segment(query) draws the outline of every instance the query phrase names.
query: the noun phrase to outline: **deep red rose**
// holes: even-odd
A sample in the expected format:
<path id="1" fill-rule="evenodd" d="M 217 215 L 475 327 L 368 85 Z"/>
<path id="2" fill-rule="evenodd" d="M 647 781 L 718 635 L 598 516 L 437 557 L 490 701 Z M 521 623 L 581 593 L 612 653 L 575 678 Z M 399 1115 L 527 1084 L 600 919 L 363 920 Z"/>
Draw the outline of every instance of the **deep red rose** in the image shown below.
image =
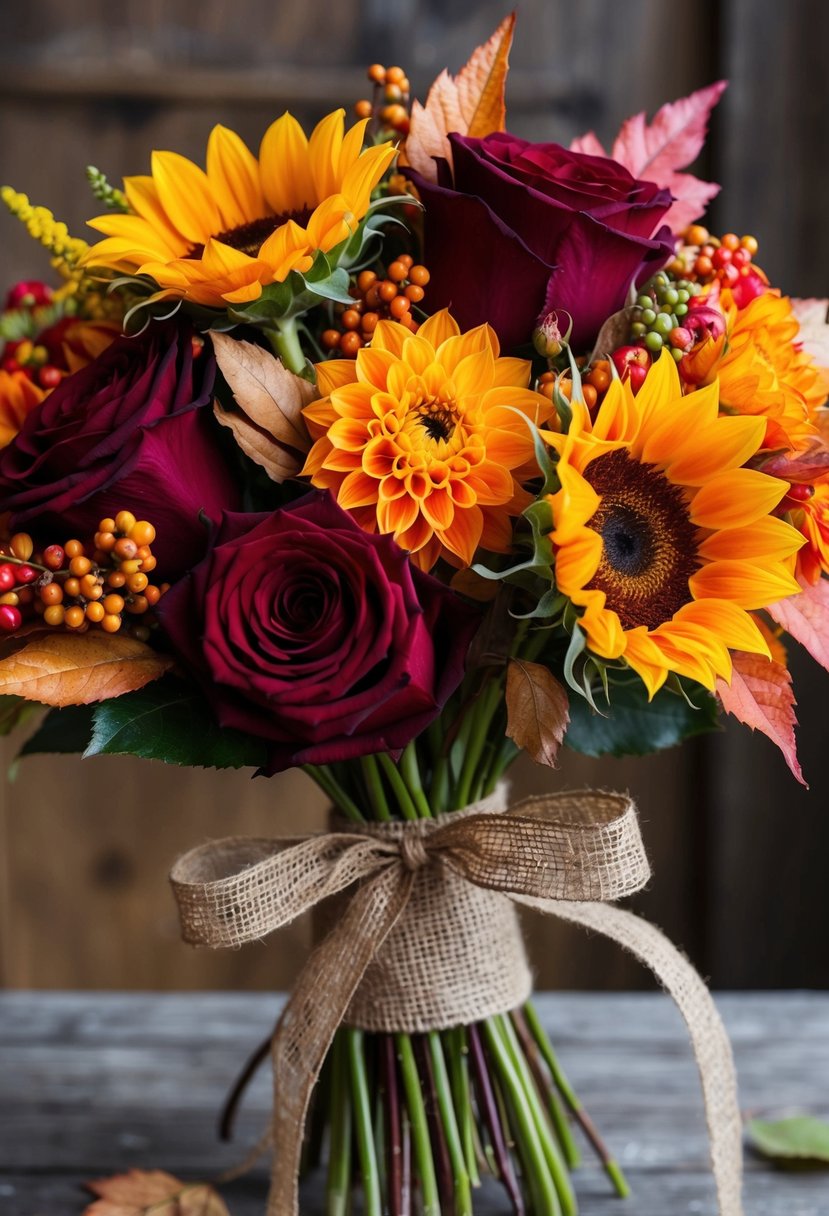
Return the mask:
<path id="1" fill-rule="evenodd" d="M 532 143 L 503 132 L 480 138 L 451 134 L 453 169 L 439 159 L 437 185 L 408 170 L 425 206 L 424 256 L 431 273 L 427 299 L 431 310 L 449 306 L 463 330 L 488 320 L 507 349 L 529 343 L 537 318 L 555 309 L 567 312 L 573 317 L 572 345 L 587 350 L 607 317 L 624 306 L 630 285 L 655 272 L 674 252 L 670 229 L 659 224 L 671 205 L 671 192 L 636 178 L 612 159 L 570 151 L 556 144 Z"/>
<path id="2" fill-rule="evenodd" d="M 401 749 L 433 720 L 462 679 L 467 648 L 481 616 L 441 582 L 418 570 L 390 536 L 366 534 L 327 492 L 316 491 L 269 515 L 226 513 L 208 556 L 159 603 L 158 614 L 178 656 L 200 683 L 222 726 L 238 729 L 271 742 L 269 772 L 305 763 L 325 763 L 381 751 Z"/>
<path id="3" fill-rule="evenodd" d="M 29 413 L 18 436 L 0 454 L 0 510 L 12 512 L 12 527 L 33 530 L 53 541 L 94 533 L 100 519 L 125 508 L 152 521 L 158 533 L 154 548 L 161 574 L 171 578 L 198 561 L 207 547 L 208 533 L 199 512 L 217 521 L 222 511 L 240 506 L 240 497 L 221 447 L 221 440 L 209 406 L 216 367 L 208 348 L 194 359 L 191 328 L 183 324 L 152 325 L 139 337 L 118 339 L 86 367 L 65 378 L 45 400 Z"/>

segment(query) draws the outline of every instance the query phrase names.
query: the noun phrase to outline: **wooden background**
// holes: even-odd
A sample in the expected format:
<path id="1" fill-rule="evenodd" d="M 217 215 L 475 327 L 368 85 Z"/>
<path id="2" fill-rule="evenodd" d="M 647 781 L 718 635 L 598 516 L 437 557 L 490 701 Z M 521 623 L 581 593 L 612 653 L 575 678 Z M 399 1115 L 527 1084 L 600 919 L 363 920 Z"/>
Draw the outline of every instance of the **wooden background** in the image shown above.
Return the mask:
<path id="1" fill-rule="evenodd" d="M 56 211 L 76 232 L 97 207 L 86 195 L 83 168 L 93 162 L 112 177 L 147 170 L 151 148 L 170 148 L 201 160 L 210 126 L 221 120 L 256 145 L 267 124 L 287 106 L 306 123 L 365 94 L 363 66 L 375 60 L 405 65 L 420 96 L 442 66 L 456 69 L 502 18 L 507 0 L 337 0 L 120 0 L 32 0 L 4 10 L 4 37 L 0 46 L 0 177 Z M 509 127 L 520 135 L 566 142 L 591 126 L 608 142 L 629 112 L 659 105 L 723 76 L 731 78 L 700 173 L 724 184 L 712 216 L 716 230 L 752 231 L 761 242 L 761 264 L 785 290 L 805 296 L 827 294 L 829 159 L 826 154 L 826 4 L 816 0 L 779 4 L 750 0 L 680 5 L 658 0 L 535 0 L 520 5 L 509 92 Z M 69 758 L 24 763 L 0 800 L 0 984 L 14 986 L 179 988 L 284 986 L 304 956 L 307 928 L 301 925 L 258 947 L 218 956 L 194 953 L 180 945 L 165 875 L 176 853 L 209 836 L 288 831 L 321 823 L 322 801 L 302 774 L 251 782 L 245 774 L 174 770 L 150 763 Z M 771 743 L 740 728 L 647 760 L 589 762 L 571 755 L 555 775 L 524 765 L 517 776 L 522 790 L 591 783 L 632 790 L 640 805 L 656 879 L 635 904 L 670 933 L 717 986 L 829 986 L 825 860 L 829 853 L 829 783 L 825 772 L 827 676 L 797 652 L 792 657 L 801 718 L 800 749 L 811 793 L 797 787 Z M 534 922 L 530 931 L 541 986 L 642 986 L 649 980 L 616 949 L 552 922 Z M 3 284 L 46 273 L 44 262 L 7 216 L 0 216 Z"/>

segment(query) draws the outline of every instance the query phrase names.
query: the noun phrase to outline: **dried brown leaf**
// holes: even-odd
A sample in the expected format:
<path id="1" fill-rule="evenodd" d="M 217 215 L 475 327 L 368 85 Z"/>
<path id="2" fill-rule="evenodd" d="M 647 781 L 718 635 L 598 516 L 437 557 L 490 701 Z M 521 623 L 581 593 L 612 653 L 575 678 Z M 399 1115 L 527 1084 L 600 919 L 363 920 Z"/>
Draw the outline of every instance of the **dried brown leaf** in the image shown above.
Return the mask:
<path id="1" fill-rule="evenodd" d="M 547 668 L 542 665 L 514 658 L 508 665 L 506 686 L 507 722 L 507 735 L 539 764 L 556 767 L 557 755 L 569 722 L 569 704 L 566 690 Z"/>
<path id="2" fill-rule="evenodd" d="M 85 634 L 38 633 L 22 648 L 0 660 L 0 694 L 21 696 L 29 700 L 56 707 L 93 703 L 139 689 L 160 676 L 172 666 L 172 659 L 159 654 L 144 643 L 127 636 L 91 631 Z"/>
<path id="3" fill-rule="evenodd" d="M 425 105 L 415 102 L 412 108 L 410 130 L 405 143 L 405 160 L 425 178 L 434 182 L 437 175 L 433 157 L 443 157 L 451 163 L 451 147 L 447 136 L 452 132 L 479 138 L 496 131 L 504 131 L 506 112 L 504 98 L 510 48 L 512 44 L 516 16 L 514 12 L 503 20 L 489 40 L 475 50 L 456 78 L 444 70 L 431 86 Z"/>
<path id="4" fill-rule="evenodd" d="M 228 411 L 216 403 L 214 410 L 219 422 L 230 429 L 238 445 L 247 456 L 262 467 L 274 481 L 280 482 L 297 474 L 303 463 L 303 455 L 311 446 L 301 409 L 317 396 L 316 388 L 302 377 L 290 372 L 278 358 L 260 346 L 216 332 L 212 337 L 218 365 L 233 394 L 237 409 Z"/>
<path id="5" fill-rule="evenodd" d="M 227 1206 L 212 1186 L 204 1183 L 186 1183 L 163 1171 L 146 1171 L 134 1169 L 125 1173 L 87 1183 L 87 1189 L 99 1198 L 86 1208 L 83 1216 L 151 1216 L 204 1216 L 229 1216 Z"/>

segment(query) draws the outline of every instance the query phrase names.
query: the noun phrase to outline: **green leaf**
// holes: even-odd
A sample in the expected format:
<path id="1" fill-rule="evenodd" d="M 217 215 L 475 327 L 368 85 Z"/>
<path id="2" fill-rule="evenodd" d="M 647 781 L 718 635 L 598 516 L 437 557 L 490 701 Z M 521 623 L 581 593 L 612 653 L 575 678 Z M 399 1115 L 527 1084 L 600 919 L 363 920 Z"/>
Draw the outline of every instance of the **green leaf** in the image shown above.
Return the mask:
<path id="1" fill-rule="evenodd" d="M 129 754 L 177 765 L 220 768 L 264 765 L 267 755 L 266 744 L 241 732 L 220 727 L 199 691 L 192 684 L 168 675 L 138 691 L 102 703 L 94 708 L 92 737 L 83 755 L 112 754 Z"/>
<path id="2" fill-rule="evenodd" d="M 681 696 L 664 688 L 649 703 L 644 685 L 638 678 L 611 687 L 610 706 L 606 716 L 593 712 L 585 699 L 578 697 L 571 700 L 571 721 L 564 743 L 575 751 L 591 756 L 614 755 L 642 755 L 677 745 L 683 740 L 716 728 L 718 719 L 717 703 L 705 689 L 695 689 L 695 699 L 701 708 L 695 709 Z"/>
<path id="3" fill-rule="evenodd" d="M 82 753 L 88 746 L 92 733 L 94 705 L 80 705 L 50 710 L 44 717 L 35 733 L 24 743 L 19 752 L 17 759 L 36 754 L 61 753 Z"/>
<path id="4" fill-rule="evenodd" d="M 769 1122 L 754 1119 L 748 1122 L 746 1130 L 749 1139 L 756 1150 L 781 1168 L 818 1167 L 829 1168 L 829 1122 L 810 1116 L 796 1116 Z"/>
<path id="5" fill-rule="evenodd" d="M 0 736 L 6 736 L 32 716 L 37 714 L 44 708 L 38 703 L 28 701 L 22 697 L 14 695 L 0 695 Z"/>

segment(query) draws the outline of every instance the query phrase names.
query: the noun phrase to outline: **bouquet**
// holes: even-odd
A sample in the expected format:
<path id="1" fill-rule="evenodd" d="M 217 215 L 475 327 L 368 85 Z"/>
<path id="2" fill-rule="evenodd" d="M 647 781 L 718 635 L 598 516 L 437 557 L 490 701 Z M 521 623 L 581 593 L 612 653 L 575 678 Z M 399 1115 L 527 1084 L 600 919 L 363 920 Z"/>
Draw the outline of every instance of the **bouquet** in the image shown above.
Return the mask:
<path id="1" fill-rule="evenodd" d="M 455 78 L 444 72 L 419 104 L 401 67 L 370 66 L 371 94 L 347 128 L 343 109 L 327 115 L 308 136 L 288 112 L 265 131 L 257 157 L 234 132 L 217 125 L 208 139 L 205 170 L 173 151 L 153 152 L 150 171 L 113 187 L 96 168 L 87 173 L 103 213 L 89 221 L 101 238 L 91 245 L 9 187 L 1 198 L 49 252 L 60 284 L 19 283 L 7 295 L 0 376 L 0 679 L 4 731 L 49 707 L 21 752 L 126 753 L 186 765 L 249 767 L 266 776 L 300 765 L 333 804 L 331 831 L 299 842 L 215 841 L 180 860 L 172 875 L 187 940 L 218 947 L 257 938 L 319 903 L 319 943 L 275 1032 L 277 1154 L 270 1212 L 296 1210 L 295 1172 L 326 1160 L 328 1214 L 344 1215 L 358 1186 L 367 1216 L 470 1212 L 482 1173 L 499 1178 L 514 1212 L 571 1215 L 579 1126 L 622 1195 L 625 1178 L 574 1093 L 534 1012 L 514 904 L 525 902 L 607 933 L 651 963 L 685 1011 L 703 1070 L 722 1211 L 736 1212 L 733 1128 L 718 1128 L 714 1090 L 733 1114 L 733 1086 L 716 1016 L 691 968 L 656 932 L 605 902 L 639 888 L 648 876 L 631 806 L 618 795 L 558 795 L 508 808 L 506 773 L 521 751 L 553 768 L 561 745 L 592 755 L 645 753 L 713 728 L 724 711 L 773 739 L 797 779 L 794 701 L 782 637 L 788 633 L 826 667 L 829 649 L 829 432 L 826 427 L 825 302 L 790 300 L 765 277 L 754 236 L 715 235 L 699 221 L 717 187 L 682 171 L 697 155 L 723 82 L 625 123 L 609 155 L 591 133 L 567 147 L 521 140 L 505 131 L 504 91 L 514 18 L 508 18 Z"/>

